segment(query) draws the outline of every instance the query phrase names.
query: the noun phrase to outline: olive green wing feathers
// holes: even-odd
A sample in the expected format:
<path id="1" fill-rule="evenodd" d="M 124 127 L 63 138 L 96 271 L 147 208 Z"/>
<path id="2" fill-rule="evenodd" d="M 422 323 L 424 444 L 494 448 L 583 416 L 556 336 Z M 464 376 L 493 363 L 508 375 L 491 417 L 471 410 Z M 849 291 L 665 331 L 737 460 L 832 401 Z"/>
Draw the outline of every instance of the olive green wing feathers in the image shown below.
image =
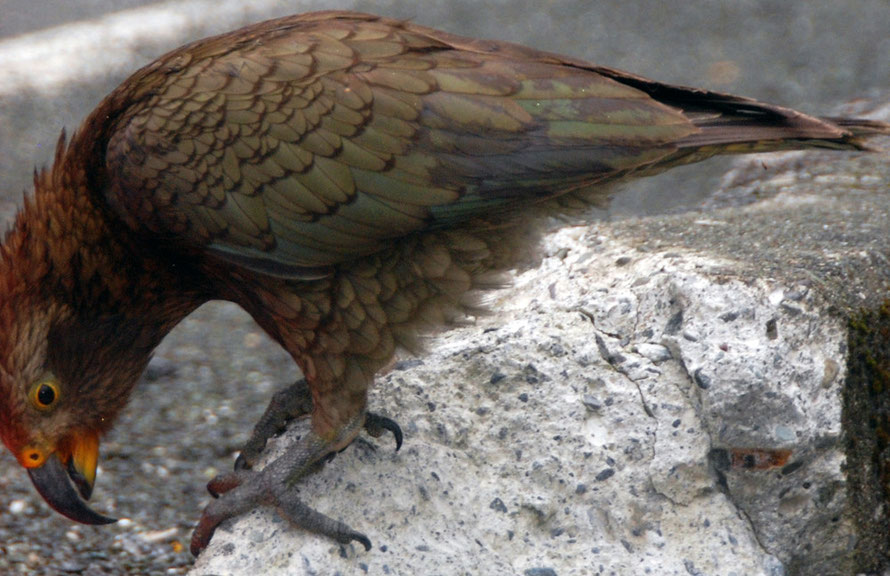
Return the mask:
<path id="1" fill-rule="evenodd" d="M 452 225 L 646 166 L 673 152 L 675 142 L 698 130 L 677 110 L 658 103 L 642 91 L 554 57 L 510 45 L 468 41 L 408 24 L 369 17 L 328 13 L 276 21 L 187 46 L 134 76 L 108 139 L 106 162 L 110 185 L 105 194 L 110 205 L 133 228 L 182 242 L 217 258 L 267 274 L 296 278 L 322 275 L 330 266 L 378 251 L 393 239 L 434 227 Z"/>

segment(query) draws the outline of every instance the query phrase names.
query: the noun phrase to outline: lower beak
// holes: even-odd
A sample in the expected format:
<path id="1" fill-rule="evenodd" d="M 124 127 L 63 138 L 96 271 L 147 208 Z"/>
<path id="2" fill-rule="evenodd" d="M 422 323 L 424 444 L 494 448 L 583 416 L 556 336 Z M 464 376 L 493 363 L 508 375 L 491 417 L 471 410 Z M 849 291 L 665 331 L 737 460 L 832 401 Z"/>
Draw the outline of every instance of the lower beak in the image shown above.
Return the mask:
<path id="1" fill-rule="evenodd" d="M 91 509 L 85 500 L 90 497 L 94 481 L 98 457 L 98 437 L 89 436 L 79 439 L 71 451 L 71 455 L 66 466 L 55 453 L 49 456 L 41 466 L 27 469 L 31 479 L 37 490 L 48 504 L 55 510 L 70 519 L 81 523 L 95 525 L 113 523 L 116 519 L 104 516 Z"/>
<path id="2" fill-rule="evenodd" d="M 67 468 L 69 477 L 74 483 L 83 498 L 89 500 L 91 496 L 97 469 L 99 449 L 99 438 L 97 434 L 91 433 L 86 433 L 77 436 L 72 448 Z"/>

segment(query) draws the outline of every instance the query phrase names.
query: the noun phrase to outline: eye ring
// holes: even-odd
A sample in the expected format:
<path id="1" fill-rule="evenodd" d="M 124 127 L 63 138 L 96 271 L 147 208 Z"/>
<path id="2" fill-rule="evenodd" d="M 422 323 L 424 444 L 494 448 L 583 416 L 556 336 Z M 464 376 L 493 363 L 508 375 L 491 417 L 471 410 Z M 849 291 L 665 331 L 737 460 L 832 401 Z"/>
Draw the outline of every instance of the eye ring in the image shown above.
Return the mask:
<path id="1" fill-rule="evenodd" d="M 24 449 L 22 453 L 21 460 L 23 464 L 26 468 L 35 468 L 41 466 L 46 460 L 45 452 L 33 446 L 29 446 Z"/>
<path id="2" fill-rule="evenodd" d="M 50 410 L 58 403 L 60 396 L 60 391 L 57 382 L 51 378 L 45 380 L 41 380 L 32 385 L 29 395 L 32 405 L 39 410 L 44 411 Z"/>

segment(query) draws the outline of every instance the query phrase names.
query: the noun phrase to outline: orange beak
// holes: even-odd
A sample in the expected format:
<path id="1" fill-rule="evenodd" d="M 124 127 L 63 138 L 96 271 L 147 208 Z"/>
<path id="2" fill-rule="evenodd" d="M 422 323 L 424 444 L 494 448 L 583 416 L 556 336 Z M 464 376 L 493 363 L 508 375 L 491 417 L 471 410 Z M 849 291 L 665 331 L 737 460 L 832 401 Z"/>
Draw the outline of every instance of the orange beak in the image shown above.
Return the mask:
<path id="1" fill-rule="evenodd" d="M 57 451 L 42 459 L 40 464 L 28 467 L 28 458 L 24 460 L 33 484 L 44 499 L 53 509 L 72 520 L 86 524 L 108 524 L 116 521 L 116 519 L 104 516 L 91 509 L 85 501 L 90 498 L 96 475 L 99 441 L 97 433 L 85 433 L 78 436 Z"/>

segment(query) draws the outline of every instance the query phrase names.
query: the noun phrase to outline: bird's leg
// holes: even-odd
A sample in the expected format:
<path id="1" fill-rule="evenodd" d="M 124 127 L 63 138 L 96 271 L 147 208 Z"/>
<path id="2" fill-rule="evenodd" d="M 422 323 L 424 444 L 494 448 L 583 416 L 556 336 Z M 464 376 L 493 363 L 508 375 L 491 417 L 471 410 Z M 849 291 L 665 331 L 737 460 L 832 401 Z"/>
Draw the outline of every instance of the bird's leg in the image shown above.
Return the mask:
<path id="1" fill-rule="evenodd" d="M 242 449 L 235 462 L 235 470 L 250 469 L 255 465 L 267 443 L 268 439 L 284 431 L 289 421 L 311 413 L 312 409 L 311 396 L 306 379 L 302 378 L 290 386 L 275 393 L 263 415 L 255 426 L 252 435 Z"/>
<path id="2" fill-rule="evenodd" d="M 329 434 L 316 432 L 317 411 L 313 411 L 307 383 L 302 379 L 291 387 L 277 394 L 257 426 L 248 445 L 255 446 L 258 454 L 268 437 L 280 426 L 280 415 L 313 412 L 313 428 L 280 456 L 260 471 L 255 471 L 243 466 L 232 473 L 220 475 L 208 484 L 208 490 L 216 499 L 208 504 L 193 534 L 191 548 L 193 554 L 198 555 L 208 544 L 217 526 L 224 521 L 263 505 L 275 507 L 282 516 L 302 528 L 331 538 L 343 544 L 355 540 L 369 550 L 371 545 L 370 540 L 363 534 L 306 506 L 299 498 L 294 488 L 295 484 L 325 461 L 328 456 L 345 448 L 363 428 L 373 437 L 378 437 L 386 431 L 392 431 L 399 449 L 402 442 L 402 431 L 396 422 L 388 418 L 365 411 L 361 402 L 359 412 Z M 284 409 L 296 407 L 297 411 Z"/>

